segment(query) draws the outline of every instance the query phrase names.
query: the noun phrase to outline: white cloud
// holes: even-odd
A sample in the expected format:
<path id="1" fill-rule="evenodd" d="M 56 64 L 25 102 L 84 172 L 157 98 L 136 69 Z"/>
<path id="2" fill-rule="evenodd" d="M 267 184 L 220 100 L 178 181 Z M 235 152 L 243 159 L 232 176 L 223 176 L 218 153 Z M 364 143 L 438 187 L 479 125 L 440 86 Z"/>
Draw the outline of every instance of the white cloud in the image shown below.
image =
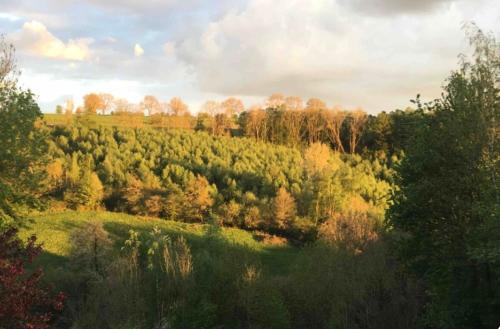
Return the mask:
<path id="1" fill-rule="evenodd" d="M 90 50 L 89 45 L 93 43 L 93 38 L 87 38 L 69 39 L 66 43 L 56 37 L 47 29 L 45 25 L 37 21 L 34 20 L 29 22 L 24 23 L 21 30 L 13 34 L 13 38 L 15 42 L 16 46 L 34 55 L 39 56 L 57 59 L 81 61 L 86 60 L 90 58 Z"/>
<path id="2" fill-rule="evenodd" d="M 246 8 L 239 12 L 229 12 L 209 24 L 201 35 L 194 35 L 178 42 L 176 55 L 191 67 L 198 77 L 202 90 L 222 94 L 235 94 L 265 96 L 275 92 L 298 95 L 304 97 L 321 97 L 333 104 L 364 107 L 371 111 L 408 106 L 409 100 L 419 93 L 428 98 L 439 97 L 441 84 L 452 69 L 456 67 L 457 55 L 465 49 L 466 44 L 463 32 L 460 28 L 464 20 L 475 19 L 473 15 L 475 8 L 492 6 L 493 0 L 465 6 L 462 2 L 446 5 L 424 15 L 399 15 L 383 18 L 366 15 L 335 1 L 281 0 L 250 0 Z"/>
<path id="3" fill-rule="evenodd" d="M 139 57 L 143 55 L 144 54 L 144 50 L 141 46 L 141 45 L 136 43 L 134 47 L 134 55 L 137 57 Z"/>

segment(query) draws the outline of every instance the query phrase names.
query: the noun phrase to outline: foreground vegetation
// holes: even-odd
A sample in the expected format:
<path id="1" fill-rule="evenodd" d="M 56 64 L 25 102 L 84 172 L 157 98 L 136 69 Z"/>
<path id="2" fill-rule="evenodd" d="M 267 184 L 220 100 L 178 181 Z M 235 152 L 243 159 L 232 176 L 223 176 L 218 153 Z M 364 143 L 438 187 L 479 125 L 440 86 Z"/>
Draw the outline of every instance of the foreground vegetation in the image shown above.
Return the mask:
<path id="1" fill-rule="evenodd" d="M 416 287 L 408 285 L 386 258 L 387 250 L 375 229 L 365 222 L 363 227 L 356 230 L 323 230 L 320 240 L 306 248 L 299 249 L 288 245 L 282 241 L 236 229 L 221 228 L 213 225 L 189 224 L 115 213 L 68 211 L 35 216 L 21 233 L 21 237 L 28 237 L 32 232 L 36 233 L 45 250 L 36 263 L 46 268 L 46 279 L 68 294 L 65 311 L 54 325 L 63 327 L 72 324 L 74 328 L 149 328 L 159 324 L 164 328 L 301 328 L 360 325 L 378 327 L 382 325 L 396 328 L 409 326 L 416 316 L 418 302 L 414 296 Z"/>

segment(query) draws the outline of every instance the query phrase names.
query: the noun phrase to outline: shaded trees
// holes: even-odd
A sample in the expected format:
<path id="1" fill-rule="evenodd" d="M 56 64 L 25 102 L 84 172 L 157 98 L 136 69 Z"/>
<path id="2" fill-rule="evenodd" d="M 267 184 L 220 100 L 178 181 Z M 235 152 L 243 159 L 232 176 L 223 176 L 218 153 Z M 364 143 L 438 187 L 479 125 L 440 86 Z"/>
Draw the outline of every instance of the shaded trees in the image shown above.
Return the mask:
<path id="1" fill-rule="evenodd" d="M 419 112 L 427 113 L 416 130 L 399 171 L 399 189 L 395 195 L 388 222 L 401 235 L 397 242 L 401 258 L 426 284 L 430 301 L 424 321 L 431 326 L 439 322 L 441 328 L 488 328 L 497 325 L 498 319 L 494 319 L 499 309 L 500 283 L 498 279 L 500 271 L 500 259 L 498 255 L 499 239 L 498 184 L 495 177 L 499 167 L 498 126 L 499 119 L 498 82 L 500 71 L 499 44 L 494 38 L 474 28 L 471 41 L 475 49 L 473 62 L 464 61 L 459 69 L 452 73 L 445 86 L 442 98 L 433 103 L 422 104 L 417 97 Z"/>

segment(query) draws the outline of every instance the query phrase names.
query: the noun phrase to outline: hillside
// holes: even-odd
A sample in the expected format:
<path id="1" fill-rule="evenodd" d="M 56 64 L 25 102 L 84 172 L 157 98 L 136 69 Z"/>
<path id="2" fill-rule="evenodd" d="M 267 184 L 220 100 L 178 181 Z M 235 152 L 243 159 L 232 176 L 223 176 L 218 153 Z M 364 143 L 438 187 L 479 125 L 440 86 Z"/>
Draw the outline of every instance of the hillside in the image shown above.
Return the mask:
<path id="1" fill-rule="evenodd" d="M 90 222 L 101 222 L 108 233 L 113 243 L 115 252 L 119 252 L 131 229 L 145 235 L 156 226 L 173 238 L 182 235 L 187 241 L 194 251 L 205 248 L 208 240 L 213 238 L 213 231 L 209 224 L 190 224 L 142 216 L 134 216 L 122 213 L 91 211 L 68 211 L 48 213 L 31 216 L 31 220 L 27 223 L 20 233 L 21 239 L 26 239 L 32 234 L 36 234 L 38 242 L 43 243 L 44 251 L 39 258 L 40 265 L 49 271 L 66 264 L 70 255 L 72 244 L 70 235 Z M 218 237 L 228 249 L 233 248 L 243 249 L 257 256 L 261 263 L 270 273 L 283 273 L 287 271 L 289 265 L 297 253 L 297 249 L 287 244 L 276 245 L 260 242 L 258 237 L 250 232 L 235 228 L 220 228 L 216 233 Z"/>

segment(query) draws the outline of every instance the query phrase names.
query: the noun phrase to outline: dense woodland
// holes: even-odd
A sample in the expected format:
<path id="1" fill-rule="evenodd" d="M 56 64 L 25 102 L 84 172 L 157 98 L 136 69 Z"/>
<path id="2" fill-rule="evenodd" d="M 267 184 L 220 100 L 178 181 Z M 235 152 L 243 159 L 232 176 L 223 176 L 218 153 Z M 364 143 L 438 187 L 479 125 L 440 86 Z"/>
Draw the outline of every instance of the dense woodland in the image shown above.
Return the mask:
<path id="1" fill-rule="evenodd" d="M 442 98 L 426 103 L 416 96 L 413 109 L 368 115 L 361 110 L 348 111 L 329 107 L 319 99 L 309 99 L 304 107 L 300 99 L 274 94 L 264 106 L 247 109 L 234 97 L 220 103 L 209 100 L 195 117 L 178 97 L 165 104 L 148 95 L 139 106 L 106 94 L 86 94 L 83 105 L 74 110 L 72 102 L 57 108 L 58 115 L 43 117 L 32 93 L 17 87 L 13 47 L 2 42 L 0 69 L 0 220 L 0 328 L 463 328 L 494 328 L 500 323 L 500 236 L 499 145 L 498 141 L 500 61 L 498 41 L 474 27 L 469 30 L 474 56 L 462 62 L 445 82 Z M 29 226 L 32 214 L 55 214 L 74 209 L 75 225 L 71 230 L 68 251 L 59 267 L 42 266 L 38 272 L 30 262 L 43 251 L 33 235 L 25 245 L 15 234 Z M 198 241 L 187 234 L 169 234 L 156 225 L 146 229 L 122 228 L 118 235 L 105 220 L 87 220 L 84 225 L 76 217 L 85 211 L 127 213 L 155 223 L 151 217 L 203 229 L 203 239 Z M 247 245 L 233 245 L 223 233 L 228 227 L 242 229 L 270 245 L 292 248 L 294 256 L 285 260 L 286 266 L 264 263 L 260 254 Z"/>

